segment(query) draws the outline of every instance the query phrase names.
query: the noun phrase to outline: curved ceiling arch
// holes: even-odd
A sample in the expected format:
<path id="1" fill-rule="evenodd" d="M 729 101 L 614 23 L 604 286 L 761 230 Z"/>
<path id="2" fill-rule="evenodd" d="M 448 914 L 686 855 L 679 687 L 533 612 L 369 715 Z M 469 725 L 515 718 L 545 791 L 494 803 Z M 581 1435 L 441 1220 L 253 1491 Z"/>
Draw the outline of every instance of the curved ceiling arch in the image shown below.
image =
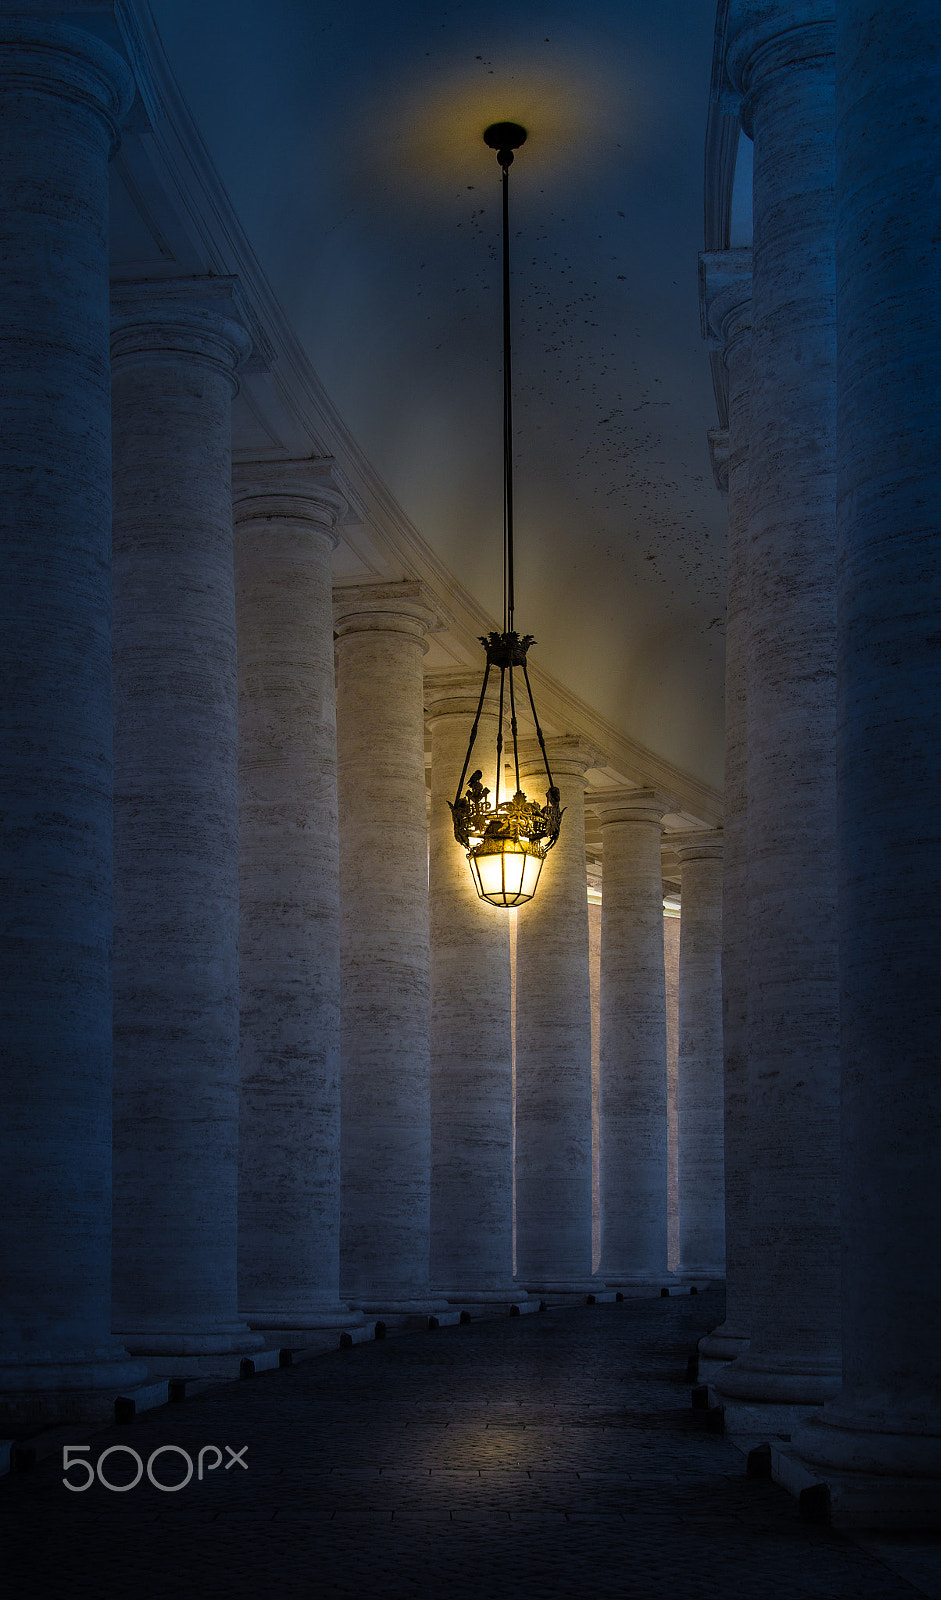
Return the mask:
<path id="1" fill-rule="evenodd" d="M 721 787 L 725 507 L 712 479 L 706 435 L 716 416 L 698 310 L 697 256 L 702 244 L 702 155 L 713 25 L 700 0 L 654 8 L 639 0 L 585 4 L 576 14 L 559 6 L 357 4 L 331 10 L 300 0 L 152 0 L 151 9 L 176 78 L 252 247 L 317 375 L 366 455 L 438 558 L 491 615 L 500 611 L 499 173 L 479 134 L 497 116 L 522 120 L 531 134 L 513 169 L 519 622 L 539 640 L 537 661 L 612 724 L 707 784 Z"/>

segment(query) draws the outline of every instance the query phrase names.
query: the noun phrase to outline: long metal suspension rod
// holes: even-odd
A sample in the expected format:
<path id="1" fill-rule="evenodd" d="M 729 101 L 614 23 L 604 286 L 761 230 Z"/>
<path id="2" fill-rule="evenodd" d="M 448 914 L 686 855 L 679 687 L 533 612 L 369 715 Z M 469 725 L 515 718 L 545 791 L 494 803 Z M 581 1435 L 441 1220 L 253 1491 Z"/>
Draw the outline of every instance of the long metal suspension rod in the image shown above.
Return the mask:
<path id="1" fill-rule="evenodd" d="M 504 696 L 506 673 L 506 668 L 501 662 L 500 673 L 500 682 L 498 724 L 496 744 L 496 763 L 494 813 L 499 812 L 503 757 Z"/>
<path id="2" fill-rule="evenodd" d="M 504 633 L 513 631 L 515 602 L 514 583 L 513 511 L 513 450 L 510 286 L 510 248 L 508 180 L 509 163 L 502 164 L 503 258 L 503 339 L 504 443 Z"/>

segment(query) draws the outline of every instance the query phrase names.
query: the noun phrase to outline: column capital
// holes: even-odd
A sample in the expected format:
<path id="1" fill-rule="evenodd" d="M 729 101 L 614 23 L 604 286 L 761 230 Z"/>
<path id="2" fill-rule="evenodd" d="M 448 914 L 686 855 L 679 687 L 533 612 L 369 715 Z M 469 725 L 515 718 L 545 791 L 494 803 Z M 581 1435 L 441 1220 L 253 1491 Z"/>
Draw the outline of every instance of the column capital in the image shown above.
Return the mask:
<path id="1" fill-rule="evenodd" d="M 195 277 L 186 279 L 117 281 L 111 285 L 112 329 L 112 365 L 114 369 L 129 362 L 186 360 L 203 362 L 227 378 L 237 393 L 236 372 L 252 352 L 252 340 L 235 277 Z"/>
<path id="2" fill-rule="evenodd" d="M 721 862 L 723 853 L 723 833 L 721 829 L 699 831 L 666 835 L 664 845 L 675 852 L 681 867 L 688 862 L 707 860 Z"/>
<path id="3" fill-rule="evenodd" d="M 52 19 L 13 17 L 0 20 L 0 86 L 18 91 L 51 94 L 74 102 L 100 115 L 108 131 L 112 150 L 119 144 L 119 126 L 132 104 L 136 91 L 133 76 L 126 62 L 106 43 L 83 28 L 69 26 Z"/>
<path id="4" fill-rule="evenodd" d="M 828 62 L 832 71 L 835 29 L 833 0 L 753 0 L 731 0 L 725 38 L 726 48 L 725 64 L 727 77 L 734 90 L 741 96 L 741 123 L 747 135 L 752 136 L 756 106 L 764 93 L 784 74 L 791 75 L 795 68 L 810 67 Z"/>
<path id="5" fill-rule="evenodd" d="M 358 633 L 402 633 L 423 641 L 426 633 L 437 631 L 443 626 L 443 620 L 426 586 L 419 579 L 396 582 L 338 586 L 333 591 L 334 624 L 337 637 L 342 638 Z"/>
<path id="6" fill-rule="evenodd" d="M 233 465 L 233 512 L 236 524 L 260 521 L 295 524 L 311 528 L 328 538 L 335 549 L 339 541 L 339 528 L 349 508 L 343 482 L 333 458 L 284 460 L 240 460 Z"/>
<path id="7" fill-rule="evenodd" d="M 602 752 L 578 735 L 558 735 L 545 738 L 548 761 L 554 779 L 561 777 L 584 777 L 588 769 L 599 765 L 603 759 Z M 545 762 L 538 742 L 534 739 L 518 742 L 521 777 L 532 777 L 545 771 Z"/>
<path id="8" fill-rule="evenodd" d="M 604 826 L 611 823 L 634 822 L 653 824 L 660 827 L 664 816 L 675 808 L 675 802 L 661 792 L 653 789 L 613 789 L 593 793 L 588 802 L 588 808 Z"/>
<path id="9" fill-rule="evenodd" d="M 468 738 L 472 720 L 478 707 L 483 679 L 483 668 L 475 670 L 467 669 L 425 675 L 424 683 L 424 698 L 426 721 L 432 724 L 437 717 L 462 716 L 468 719 Z M 493 708 L 484 706 L 484 715 L 489 710 L 495 715 Z"/>

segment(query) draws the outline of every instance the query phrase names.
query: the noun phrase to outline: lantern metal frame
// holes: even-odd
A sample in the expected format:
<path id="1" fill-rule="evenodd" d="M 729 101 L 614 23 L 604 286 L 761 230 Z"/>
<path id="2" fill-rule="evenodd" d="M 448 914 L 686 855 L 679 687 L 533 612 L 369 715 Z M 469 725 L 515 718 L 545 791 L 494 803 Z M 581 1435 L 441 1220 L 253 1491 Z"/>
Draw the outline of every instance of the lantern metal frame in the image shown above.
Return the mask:
<path id="1" fill-rule="evenodd" d="M 455 839 L 465 848 L 478 897 L 493 905 L 508 909 L 529 901 L 535 893 L 544 859 L 559 837 L 562 815 L 559 791 L 553 781 L 528 674 L 527 653 L 535 638 L 521 635 L 514 629 L 513 467 L 509 214 L 508 172 L 516 151 L 526 141 L 527 131 L 516 123 L 504 122 L 490 125 L 482 136 L 488 147 L 495 150 L 502 173 L 503 263 L 504 627 L 480 638 L 487 659 L 478 706 L 455 799 L 450 803 Z M 545 805 L 529 800 L 521 788 L 514 672 L 521 668 L 548 781 Z M 481 768 L 473 772 L 465 794 L 461 795 L 481 720 L 491 669 L 499 668 L 500 677 L 494 796 L 491 804 Z M 505 713 L 509 710 L 516 793 L 501 800 Z"/>

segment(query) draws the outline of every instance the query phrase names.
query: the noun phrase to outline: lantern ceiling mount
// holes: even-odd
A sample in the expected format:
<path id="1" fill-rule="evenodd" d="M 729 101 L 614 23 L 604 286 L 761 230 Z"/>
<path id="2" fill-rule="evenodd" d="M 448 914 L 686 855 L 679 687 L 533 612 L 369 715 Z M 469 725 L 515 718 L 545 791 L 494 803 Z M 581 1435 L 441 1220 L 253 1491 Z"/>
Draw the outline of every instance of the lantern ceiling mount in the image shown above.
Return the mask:
<path id="1" fill-rule="evenodd" d="M 513 466 L 508 170 L 528 134 L 521 125 L 509 121 L 491 124 L 482 135 L 487 146 L 495 151 L 502 171 L 503 220 L 503 381 L 504 499 L 504 605 L 503 630 L 480 637 L 487 658 L 480 698 L 454 803 L 450 805 L 455 838 L 465 848 L 478 896 L 489 903 L 507 909 L 524 903 L 533 897 L 545 857 L 558 839 L 562 816 L 559 792 L 553 781 L 528 675 L 527 653 L 534 636 L 517 634 L 514 627 Z M 521 668 L 548 781 L 545 805 L 528 800 L 520 785 L 514 670 Z M 465 795 L 463 789 L 484 705 L 491 668 L 496 668 L 500 675 L 493 804 L 480 768 L 472 774 Z M 500 800 L 504 766 L 504 718 L 509 711 L 515 790 L 511 798 Z"/>
<path id="2" fill-rule="evenodd" d="M 513 163 L 515 151 L 520 148 L 527 138 L 527 131 L 519 124 L 508 121 L 490 124 L 483 134 L 484 142 L 497 153 L 498 162 L 503 169 Z"/>

